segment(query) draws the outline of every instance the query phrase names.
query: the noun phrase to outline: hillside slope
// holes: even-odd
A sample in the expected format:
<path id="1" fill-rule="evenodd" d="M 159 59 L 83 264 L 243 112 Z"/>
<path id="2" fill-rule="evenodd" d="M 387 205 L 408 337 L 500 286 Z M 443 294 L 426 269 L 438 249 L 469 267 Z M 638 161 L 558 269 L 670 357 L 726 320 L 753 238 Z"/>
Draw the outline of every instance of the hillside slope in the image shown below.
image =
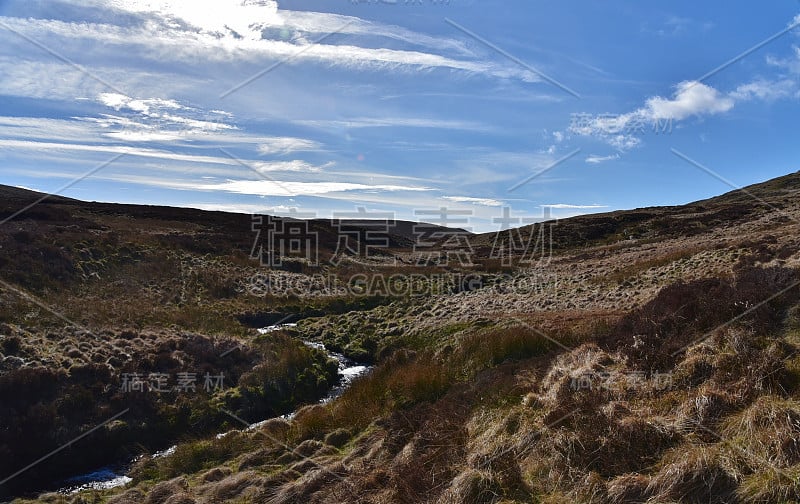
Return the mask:
<path id="1" fill-rule="evenodd" d="M 171 456 L 141 458 L 129 472 L 135 480 L 126 487 L 71 495 L 69 502 L 615 502 L 791 502 L 800 500 L 800 288 L 800 209 L 794 194 L 800 187 L 798 173 L 686 206 L 641 209 L 586 216 L 495 234 L 470 236 L 477 254 L 472 265 L 418 262 L 400 236 L 390 253 L 402 261 L 344 261 L 337 266 L 268 268 L 249 260 L 250 217 L 193 211 L 63 202 L 42 205 L 36 217 L 19 218 L 0 228 L 3 249 L 4 301 L 0 396 L 18 409 L 4 423 L 26 412 L 30 434 L 58 423 L 61 433 L 24 452 L 28 458 L 134 403 L 137 408 L 102 436 L 101 446 L 136 452 L 131 441 L 140 440 L 151 451 L 167 440 L 185 437 Z M 136 397 L 110 393 L 122 371 L 177 371 L 189 366 L 230 372 L 231 389 L 205 395 Z M 333 402 L 313 404 L 331 377 L 323 357 L 301 342 L 310 340 L 377 366 Z M 251 423 L 304 405 L 291 420 L 273 419 L 256 429 L 215 437 L 213 433 L 241 426 L 219 411 L 232 411 Z M 508 258 L 496 256 L 498 242 L 537 237 L 544 230 L 553 243 L 535 250 L 513 247 Z M 259 336 L 239 322 L 276 322 L 291 313 L 299 325 Z M 290 292 L 249 290 L 253 276 L 300 286 Z M 76 415 L 78 397 L 103 397 L 91 415 Z M 336 276 L 340 289 L 323 292 L 314 275 Z M 404 286 L 412 280 L 427 287 L 417 290 L 377 288 L 385 284 Z M 242 349 L 221 359 L 215 351 L 236 343 Z M 55 464 L 32 474 L 48 478 L 60 472 Z M 59 494 L 43 494 L 39 502 L 62 502 Z M 49 308 L 84 327 L 69 327 Z M 69 390 L 68 401 L 56 399 L 58 390 Z M 5 438 L 6 450 L 22 450 Z"/>

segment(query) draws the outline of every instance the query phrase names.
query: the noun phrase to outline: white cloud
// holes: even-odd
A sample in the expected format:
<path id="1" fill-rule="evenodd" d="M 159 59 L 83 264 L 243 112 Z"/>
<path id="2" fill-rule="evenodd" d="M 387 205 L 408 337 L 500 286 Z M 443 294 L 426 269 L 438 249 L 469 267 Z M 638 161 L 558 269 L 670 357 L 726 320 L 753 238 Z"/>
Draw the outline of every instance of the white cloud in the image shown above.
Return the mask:
<path id="1" fill-rule="evenodd" d="M 616 154 L 606 156 L 590 155 L 585 159 L 586 163 L 595 164 L 603 163 L 604 162 L 619 159 L 620 155 L 618 153 Z"/>
<path id="2" fill-rule="evenodd" d="M 542 80 L 536 73 L 508 63 L 495 63 L 474 59 L 458 59 L 430 52 L 341 44 L 313 43 L 301 37 L 295 40 L 242 37 L 231 33 L 224 36 L 175 23 L 160 24 L 148 21 L 139 26 L 127 27 L 94 23 L 77 23 L 29 18 L 0 17 L 3 23 L 15 31 L 38 40 L 52 41 L 54 37 L 79 40 L 92 39 L 96 46 L 107 51 L 112 55 L 126 46 L 135 46 L 137 55 L 162 63 L 176 61 L 195 64 L 199 61 L 230 63 L 237 60 L 248 62 L 262 62 L 266 65 L 277 60 L 283 60 L 288 64 L 303 62 L 325 63 L 354 69 L 375 68 L 386 70 L 406 70 L 422 68 L 443 68 L 502 78 L 517 79 L 527 82 L 538 82 Z"/>
<path id="3" fill-rule="evenodd" d="M 286 137 L 274 137 L 247 133 L 237 129 L 221 131 L 203 131 L 159 129 L 160 123 L 151 124 L 119 116 L 104 115 L 100 117 L 81 117 L 69 119 L 59 119 L 0 116 L 0 141 L 18 140 L 28 143 L 6 143 L 7 148 L 35 150 L 43 146 L 56 148 L 63 144 L 87 144 L 86 150 L 68 145 L 64 149 L 72 150 L 120 152 L 119 141 L 142 143 L 147 142 L 173 143 L 178 140 L 183 142 L 179 145 L 188 149 L 202 150 L 209 145 L 214 147 L 223 146 L 257 150 L 262 154 L 284 155 L 299 151 L 313 151 L 322 149 L 321 145 L 309 139 Z M 169 157 L 167 151 L 150 150 L 138 151 L 139 147 L 131 147 L 132 153 L 143 152 L 149 157 Z M 215 164 L 233 165 L 232 160 L 225 158 L 212 158 Z M 114 146 L 112 150 L 100 148 L 104 145 Z M 207 157 L 200 162 L 208 161 Z"/>
<path id="4" fill-rule="evenodd" d="M 105 134 L 107 137 L 121 141 L 134 143 L 155 142 L 169 142 L 181 139 L 181 134 L 177 133 L 171 133 L 160 131 L 148 131 L 140 130 L 136 131 L 125 130 L 121 131 L 116 131 Z"/>
<path id="5" fill-rule="evenodd" d="M 316 12 L 302 11 L 278 10 L 280 15 L 286 27 L 290 27 L 299 31 L 309 33 L 329 33 L 339 30 L 339 33 L 350 35 L 366 35 L 374 37 L 383 37 L 411 44 L 423 46 L 440 50 L 452 50 L 464 54 L 473 54 L 464 43 L 458 40 L 440 37 L 433 37 L 397 26 L 377 23 L 368 21 L 355 17 Z"/>
<path id="6" fill-rule="evenodd" d="M 375 185 L 345 182 L 309 182 L 282 180 L 229 180 L 218 183 L 212 183 L 136 175 L 100 175 L 95 178 L 124 182 L 181 190 L 235 193 L 245 195 L 282 197 L 311 196 L 325 196 L 347 194 L 355 192 L 371 193 L 396 192 L 406 191 L 411 192 L 425 192 L 433 190 L 427 187 L 392 185 Z"/>
<path id="7" fill-rule="evenodd" d="M 11 139 L 44 140 L 78 142 L 90 140 L 99 137 L 99 132 L 94 125 L 86 124 L 81 121 L 35 117 L 16 117 L 0 116 L 0 139 Z"/>
<path id="8" fill-rule="evenodd" d="M 627 151 L 633 149 L 641 144 L 641 140 L 633 135 L 624 135 L 619 135 L 611 136 L 607 138 L 609 145 L 616 148 L 621 151 Z"/>
<path id="9" fill-rule="evenodd" d="M 796 81 L 789 79 L 784 79 L 776 81 L 769 81 L 760 79 L 749 83 L 738 86 L 730 95 L 733 99 L 744 101 L 756 99 L 767 101 L 771 101 L 796 95 L 798 88 Z"/>
<path id="10" fill-rule="evenodd" d="M 235 180 L 217 184 L 188 184 L 190 189 L 205 191 L 222 191 L 240 194 L 267 196 L 305 196 L 322 195 L 330 193 L 357 191 L 389 192 L 404 191 L 428 191 L 432 189 L 423 187 L 388 185 L 371 185 L 342 182 L 305 182 L 261 180 Z"/>
<path id="11" fill-rule="evenodd" d="M 494 207 L 502 206 L 502 202 L 498 200 L 487 198 L 481 198 L 458 196 L 444 196 L 443 199 L 449 201 L 460 203 L 469 203 L 477 205 L 485 206 Z"/>
<path id="12" fill-rule="evenodd" d="M 104 128 L 114 130 L 104 134 L 111 138 L 128 142 L 165 142 L 177 140 L 183 137 L 195 137 L 211 132 L 221 132 L 239 129 L 235 126 L 226 123 L 232 116 L 226 113 L 204 112 L 196 108 L 185 106 L 172 99 L 154 98 L 134 98 L 118 93 L 102 93 L 96 98 L 99 103 L 115 110 L 130 113 L 134 118 L 105 114 L 99 119 L 88 118 L 84 120 L 95 121 Z"/>
<path id="13" fill-rule="evenodd" d="M 153 114 L 152 109 L 181 109 L 185 108 L 177 102 L 173 100 L 155 98 L 149 99 L 135 99 L 119 93 L 103 93 L 98 96 L 99 102 L 118 111 L 123 108 L 138 112 L 145 115 L 149 115 Z"/>
<path id="14" fill-rule="evenodd" d="M 162 21 L 169 26 L 178 27 L 185 23 L 210 34 L 236 36 L 251 40 L 262 40 L 266 29 L 277 29 L 280 37 L 290 39 L 309 34 L 325 34 L 335 32 L 347 35 L 365 35 L 392 39 L 412 44 L 442 49 L 450 49 L 467 54 L 472 54 L 461 41 L 440 37 L 433 37 L 396 26 L 367 21 L 356 17 L 330 13 L 280 9 L 276 1 L 207 0 L 182 1 L 166 0 L 112 0 L 108 2 L 96 1 L 96 5 L 108 4 L 116 9 L 128 12 L 149 15 Z"/>
<path id="15" fill-rule="evenodd" d="M 300 160 L 270 162 L 232 159 L 226 156 L 214 156 L 186 154 L 157 149 L 121 145 L 99 144 L 83 144 L 44 142 L 10 139 L 0 139 L 0 148 L 32 151 L 36 153 L 58 151 L 119 154 L 170 161 L 185 162 L 199 164 L 224 165 L 238 167 L 244 164 L 262 173 L 276 171 L 313 173 L 320 172 L 326 167 L 330 167 L 331 163 L 319 166 Z M 205 174 L 210 172 L 204 169 Z"/>
<path id="16" fill-rule="evenodd" d="M 265 162 L 259 161 L 251 162 L 250 165 L 251 166 L 258 171 L 263 173 L 270 172 L 293 172 L 316 173 L 321 172 L 323 168 L 333 166 L 334 163 L 331 162 L 321 167 L 301 160 L 293 160 L 291 161 L 279 161 Z"/>
<path id="17" fill-rule="evenodd" d="M 692 117 L 721 114 L 732 109 L 735 103 L 734 99 L 705 84 L 695 81 L 685 81 L 676 85 L 676 90 L 671 99 L 658 96 L 647 99 L 644 106 L 632 112 L 621 114 L 604 114 L 600 115 L 582 114 L 575 115 L 568 131 L 581 136 L 591 136 L 599 138 L 621 151 L 626 151 L 641 145 L 641 139 L 637 136 L 647 130 L 656 128 Z"/>
<path id="18" fill-rule="evenodd" d="M 540 206 L 544 208 L 546 207 L 548 208 L 559 209 L 593 209 L 608 208 L 608 205 L 585 205 L 563 204 L 548 204 Z"/>
<path id="19" fill-rule="evenodd" d="M 172 0 L 111 0 L 106 3 L 114 8 L 128 12 L 153 14 L 164 20 L 166 24 L 178 28 L 184 23 L 209 33 L 235 35 L 256 41 L 261 38 L 260 29 L 266 26 L 283 24 L 283 19 L 278 14 L 278 5 L 276 1 L 266 0 L 249 1 L 233 0 L 194 0 L 190 1 Z"/>
<path id="20" fill-rule="evenodd" d="M 793 74 L 800 74 L 800 47 L 796 46 L 792 46 L 793 52 L 792 57 L 783 59 L 768 55 L 766 59 L 767 64 L 787 71 Z"/>
<path id="21" fill-rule="evenodd" d="M 676 92 L 672 100 L 660 97 L 654 97 L 647 100 L 644 112 L 649 119 L 665 119 L 682 120 L 691 116 L 713 115 L 729 111 L 734 105 L 734 100 L 721 94 L 715 89 L 703 83 L 694 81 L 683 81 L 676 86 Z"/>
<path id="22" fill-rule="evenodd" d="M 108 66 L 102 63 L 99 57 L 90 64 L 83 67 L 83 71 L 70 65 L 50 58 L 39 61 L 16 56 L 0 55 L 0 88 L 5 96 L 11 96 L 64 101 L 87 100 L 96 101 L 97 96 L 115 90 L 135 90 L 139 96 L 154 96 L 177 95 L 208 86 L 207 82 L 194 75 L 173 73 L 165 71 L 144 70 L 129 66 Z M 3 31 L 0 29 L 0 44 L 3 40 Z M 68 45 L 61 41 L 57 47 Z"/>
<path id="23" fill-rule="evenodd" d="M 185 208 L 193 208 L 208 211 L 216 211 L 232 213 L 249 214 L 266 214 L 270 215 L 289 214 L 293 208 L 281 205 L 265 205 L 238 203 L 193 203 L 191 202 L 180 205 Z"/>
<path id="24" fill-rule="evenodd" d="M 168 160 L 215 164 L 236 165 L 236 161 L 224 157 L 206 156 L 183 154 L 155 149 L 133 147 L 122 145 L 100 145 L 78 144 L 46 142 L 38 142 L 23 140 L 0 139 L 0 146 L 11 149 L 15 149 L 39 151 L 57 150 L 66 151 L 73 151 L 94 152 L 116 154 L 124 154 L 142 157 L 156 158 Z"/>
<path id="25" fill-rule="evenodd" d="M 273 137 L 271 138 L 264 138 L 257 148 L 259 154 L 265 155 L 274 154 L 284 154 L 299 151 L 311 151 L 320 149 L 320 144 L 312 140 L 290 137 Z"/>

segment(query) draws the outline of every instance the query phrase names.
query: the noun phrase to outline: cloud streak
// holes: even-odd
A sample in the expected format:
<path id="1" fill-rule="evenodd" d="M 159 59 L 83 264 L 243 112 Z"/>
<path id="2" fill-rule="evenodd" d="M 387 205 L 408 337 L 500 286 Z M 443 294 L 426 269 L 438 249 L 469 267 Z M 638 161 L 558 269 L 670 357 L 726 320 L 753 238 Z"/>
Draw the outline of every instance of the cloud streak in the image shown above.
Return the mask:
<path id="1" fill-rule="evenodd" d="M 544 208 L 561 209 L 595 209 L 608 208 L 608 205 L 584 205 L 566 204 L 561 203 L 557 204 L 545 204 L 540 206 Z"/>
<path id="2" fill-rule="evenodd" d="M 124 47 L 136 47 L 138 55 L 159 63 L 170 62 L 196 63 L 200 59 L 205 61 L 229 64 L 233 61 L 250 62 L 284 60 L 291 65 L 300 62 L 324 63 L 354 69 L 374 68 L 388 71 L 417 68 L 435 68 L 455 70 L 505 79 L 517 79 L 527 82 L 538 82 L 542 79 L 533 72 L 510 65 L 474 59 L 456 58 L 425 51 L 395 49 L 384 47 L 371 47 L 350 43 L 313 44 L 301 37 L 294 39 L 242 37 L 238 32 L 225 34 L 196 30 L 192 26 L 163 19 L 163 23 L 143 23 L 138 26 L 125 27 L 100 23 L 76 23 L 54 20 L 0 17 L 1 21 L 14 30 L 36 39 L 46 41 L 69 39 L 76 41 L 93 40 L 96 50 L 104 46 L 110 58 Z"/>
<path id="3" fill-rule="evenodd" d="M 468 203 L 482 206 L 495 207 L 503 206 L 503 202 L 495 199 L 487 198 L 482 198 L 459 196 L 444 196 L 443 199 L 449 201 L 459 203 Z"/>
<path id="4" fill-rule="evenodd" d="M 585 159 L 586 163 L 593 164 L 598 164 L 610 161 L 619 159 L 620 155 L 618 153 L 616 154 L 606 156 L 590 155 Z"/>

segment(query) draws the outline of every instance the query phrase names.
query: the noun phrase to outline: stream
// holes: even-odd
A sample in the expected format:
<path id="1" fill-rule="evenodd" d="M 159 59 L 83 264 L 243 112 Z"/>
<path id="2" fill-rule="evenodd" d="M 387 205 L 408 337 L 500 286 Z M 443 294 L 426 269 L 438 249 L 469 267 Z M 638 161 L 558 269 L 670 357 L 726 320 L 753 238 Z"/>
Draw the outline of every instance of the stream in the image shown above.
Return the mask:
<path id="1" fill-rule="evenodd" d="M 130 464 L 106 466 L 91 472 L 64 480 L 58 492 L 64 494 L 73 494 L 81 491 L 94 489 L 98 490 L 109 489 L 123 486 L 133 481 L 127 474 Z M 327 350 L 323 344 L 319 343 L 304 341 L 305 345 L 325 351 L 332 358 L 338 360 L 338 371 L 339 379 L 338 384 L 332 387 L 326 396 L 319 401 L 320 405 L 326 403 L 341 395 L 355 379 L 367 373 L 372 367 L 355 362 L 341 354 Z M 247 427 L 217 434 L 216 438 L 221 438 L 233 432 L 247 431 L 257 429 L 271 419 L 265 420 L 251 424 Z M 296 323 L 285 323 L 258 329 L 259 333 L 263 335 L 284 328 L 295 327 Z M 172 455 L 177 446 L 172 446 L 166 449 L 154 453 L 151 457 L 156 458 Z M 278 417 L 289 420 L 295 416 L 296 411 Z"/>

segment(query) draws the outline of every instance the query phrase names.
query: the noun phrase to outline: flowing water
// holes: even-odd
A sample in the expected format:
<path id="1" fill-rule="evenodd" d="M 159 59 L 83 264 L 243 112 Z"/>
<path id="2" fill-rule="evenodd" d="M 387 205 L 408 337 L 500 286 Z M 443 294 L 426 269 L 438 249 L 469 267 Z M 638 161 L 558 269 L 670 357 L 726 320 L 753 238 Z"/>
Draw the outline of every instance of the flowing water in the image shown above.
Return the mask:
<path id="1" fill-rule="evenodd" d="M 130 465 L 117 465 L 104 467 L 94 471 L 65 480 L 58 492 L 66 494 L 70 494 L 89 489 L 108 489 L 126 485 L 133 480 L 126 473 Z M 338 384 L 331 388 L 327 395 L 318 402 L 322 404 L 329 402 L 343 393 L 356 378 L 367 373 L 372 367 L 355 362 L 341 354 L 328 351 L 322 343 L 304 342 L 308 346 L 325 351 L 332 358 L 337 359 L 339 366 L 338 372 L 339 376 Z M 262 335 L 284 328 L 295 327 L 294 323 L 269 326 L 258 330 Z M 156 458 L 172 455 L 177 447 L 172 446 L 166 449 L 154 453 L 151 457 Z M 254 430 L 271 419 L 266 419 L 259 422 L 254 423 L 241 430 Z M 280 417 L 288 420 L 294 417 L 296 412 L 292 412 Z M 216 438 L 221 438 L 237 430 L 218 434 Z"/>

